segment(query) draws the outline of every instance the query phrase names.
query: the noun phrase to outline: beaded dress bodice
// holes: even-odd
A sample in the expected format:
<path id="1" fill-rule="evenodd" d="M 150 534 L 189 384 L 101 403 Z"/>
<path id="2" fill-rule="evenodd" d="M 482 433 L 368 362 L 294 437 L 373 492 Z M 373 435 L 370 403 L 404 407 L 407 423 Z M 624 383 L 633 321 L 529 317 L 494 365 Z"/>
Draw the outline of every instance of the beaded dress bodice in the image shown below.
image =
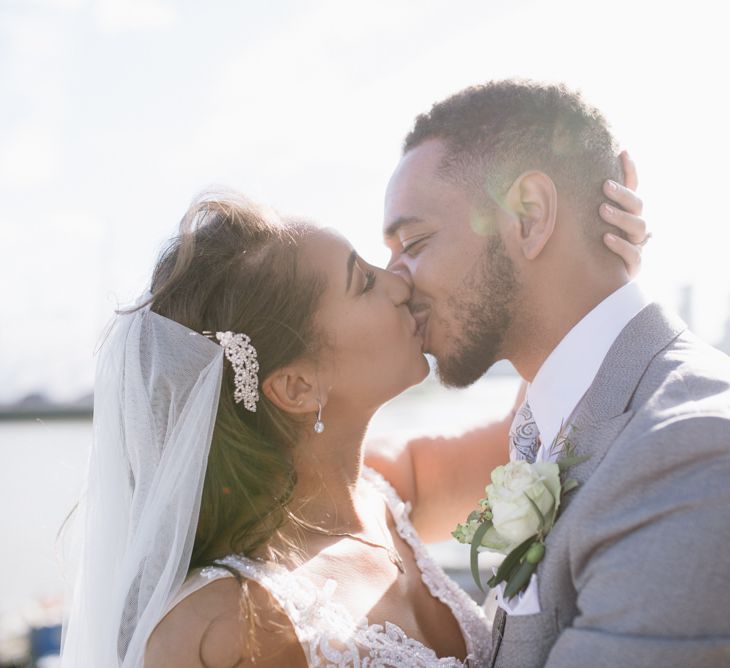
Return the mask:
<path id="1" fill-rule="evenodd" d="M 484 612 L 432 559 L 409 520 L 410 504 L 403 502 L 389 483 L 374 471 L 365 468 L 364 475 L 385 497 L 399 535 L 411 548 L 424 583 L 431 594 L 450 609 L 462 632 L 467 650 L 465 662 L 453 657 L 439 658 L 432 649 L 411 638 L 395 623 L 369 624 L 367 618 L 354 620 L 348 610 L 332 598 L 338 585 L 334 579 L 327 579 L 324 586 L 273 562 L 254 560 L 237 555 L 230 555 L 217 561 L 237 570 L 244 576 L 258 583 L 273 596 L 288 616 L 301 644 L 310 667 L 317 668 L 471 668 L 488 665 L 491 645 L 491 635 Z M 193 589 L 219 578 L 232 576 L 225 568 L 207 567 L 194 576 L 199 582 Z"/>

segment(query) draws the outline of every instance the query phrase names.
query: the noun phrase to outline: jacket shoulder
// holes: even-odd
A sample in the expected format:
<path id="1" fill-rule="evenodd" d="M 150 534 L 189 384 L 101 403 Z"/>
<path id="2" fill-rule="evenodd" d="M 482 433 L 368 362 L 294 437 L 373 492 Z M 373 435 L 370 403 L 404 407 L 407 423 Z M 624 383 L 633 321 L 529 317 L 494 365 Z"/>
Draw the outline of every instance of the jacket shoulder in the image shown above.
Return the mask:
<path id="1" fill-rule="evenodd" d="M 638 421 L 647 423 L 647 427 L 653 428 L 692 418 L 711 417 L 730 421 L 730 357 L 700 339 L 688 331 L 683 333 L 653 359 L 642 378 L 628 407 L 636 411 Z"/>

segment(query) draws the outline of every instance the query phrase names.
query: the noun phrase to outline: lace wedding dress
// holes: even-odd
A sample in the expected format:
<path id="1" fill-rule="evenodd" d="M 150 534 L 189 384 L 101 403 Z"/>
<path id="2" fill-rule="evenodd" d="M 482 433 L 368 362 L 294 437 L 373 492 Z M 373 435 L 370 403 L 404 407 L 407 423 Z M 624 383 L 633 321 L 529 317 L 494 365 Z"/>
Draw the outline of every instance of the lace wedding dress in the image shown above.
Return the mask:
<path id="1" fill-rule="evenodd" d="M 369 624 L 367 618 L 355 620 L 344 606 L 332 600 L 338 583 L 329 578 L 323 586 L 272 562 L 259 561 L 236 555 L 230 555 L 218 561 L 237 570 L 247 578 L 256 582 L 272 594 L 287 614 L 301 644 L 310 667 L 335 668 L 456 668 L 486 666 L 490 658 L 491 634 L 484 611 L 433 561 L 409 520 L 410 504 L 403 502 L 389 483 L 372 469 L 365 469 L 363 476 L 384 495 L 400 536 L 412 549 L 424 583 L 432 595 L 450 608 L 462 632 L 467 650 L 465 662 L 453 657 L 439 658 L 433 650 L 406 635 L 398 625 L 388 622 L 384 624 Z M 190 594 L 214 580 L 233 576 L 227 569 L 207 566 L 188 578 L 168 609 Z"/>

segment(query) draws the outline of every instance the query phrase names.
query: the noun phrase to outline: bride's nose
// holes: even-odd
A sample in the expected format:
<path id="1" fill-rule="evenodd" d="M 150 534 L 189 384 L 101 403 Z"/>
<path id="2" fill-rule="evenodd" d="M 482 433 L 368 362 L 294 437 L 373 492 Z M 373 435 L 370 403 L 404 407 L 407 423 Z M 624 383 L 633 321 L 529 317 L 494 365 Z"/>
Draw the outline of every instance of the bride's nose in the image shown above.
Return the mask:
<path id="1" fill-rule="evenodd" d="M 413 287 L 413 283 L 412 276 L 409 269 L 403 261 L 402 256 L 398 256 L 395 260 L 390 262 L 386 268 L 390 272 L 404 279 L 412 291 Z"/>
<path id="2" fill-rule="evenodd" d="M 391 298 L 396 306 L 400 306 L 409 302 L 412 295 L 412 290 L 410 285 L 399 275 L 390 271 L 384 270 L 384 280 L 387 281 L 388 289 Z"/>

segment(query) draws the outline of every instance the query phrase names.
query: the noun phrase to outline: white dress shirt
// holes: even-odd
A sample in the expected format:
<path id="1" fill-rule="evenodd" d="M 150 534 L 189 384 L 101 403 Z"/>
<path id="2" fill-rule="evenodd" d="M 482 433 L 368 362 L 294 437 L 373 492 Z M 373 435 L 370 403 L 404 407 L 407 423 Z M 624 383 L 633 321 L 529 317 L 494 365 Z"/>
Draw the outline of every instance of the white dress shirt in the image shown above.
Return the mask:
<path id="1" fill-rule="evenodd" d="M 621 287 L 600 303 L 572 328 L 545 360 L 527 391 L 527 399 L 539 432 L 541 444 L 536 456 L 536 461 L 550 461 L 549 448 L 560 431 L 562 423 L 567 426 L 574 410 L 594 380 L 610 348 L 623 329 L 650 302 L 636 282 L 631 282 Z M 536 573 L 524 592 L 509 601 L 502 599 L 503 584 L 496 591 L 498 605 L 513 615 L 525 615 L 540 612 Z"/>

